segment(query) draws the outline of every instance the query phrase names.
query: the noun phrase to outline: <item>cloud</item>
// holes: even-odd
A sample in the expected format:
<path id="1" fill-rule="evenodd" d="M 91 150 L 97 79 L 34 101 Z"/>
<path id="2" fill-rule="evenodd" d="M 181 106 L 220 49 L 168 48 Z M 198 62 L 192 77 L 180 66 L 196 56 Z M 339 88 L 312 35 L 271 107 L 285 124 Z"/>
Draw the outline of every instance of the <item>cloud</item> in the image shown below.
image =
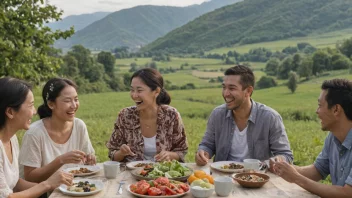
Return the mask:
<path id="1" fill-rule="evenodd" d="M 125 3 L 121 2 L 116 2 L 109 0 L 101 0 L 97 3 L 111 5 L 116 5 L 114 6 L 119 5 L 117 6 L 125 5 Z"/>
<path id="2" fill-rule="evenodd" d="M 186 6 L 194 4 L 200 4 L 206 0 L 49 0 L 50 4 L 55 6 L 64 11 L 63 17 L 70 15 L 74 15 L 90 13 L 97 12 L 112 12 L 127 8 L 129 8 L 140 5 L 159 5 L 182 6 Z"/>

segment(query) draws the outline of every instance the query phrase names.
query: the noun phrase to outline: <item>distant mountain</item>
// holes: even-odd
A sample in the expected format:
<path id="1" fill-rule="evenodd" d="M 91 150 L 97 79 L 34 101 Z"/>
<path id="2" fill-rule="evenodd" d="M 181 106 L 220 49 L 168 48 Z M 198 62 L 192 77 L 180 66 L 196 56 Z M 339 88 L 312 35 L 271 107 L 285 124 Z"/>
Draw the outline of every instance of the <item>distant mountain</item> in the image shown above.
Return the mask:
<path id="1" fill-rule="evenodd" d="M 141 50 L 167 50 L 170 52 L 188 52 L 211 49 L 224 46 L 230 46 L 234 44 L 241 44 L 277 40 L 292 37 L 303 36 L 313 33 L 319 33 L 338 30 L 352 27 L 352 1 L 340 0 L 246 0 L 235 4 L 223 7 L 212 12 L 208 13 L 185 25 L 172 31 L 146 46 Z"/>
<path id="2" fill-rule="evenodd" d="M 62 30 L 66 30 L 70 29 L 71 26 L 74 26 L 75 31 L 78 31 L 84 28 L 94 22 L 103 18 L 112 12 L 97 12 L 95 13 L 90 14 L 72 15 L 68 16 L 64 18 L 60 21 L 49 23 L 46 25 L 49 27 L 53 30 L 58 30 L 58 29 Z"/>
<path id="3" fill-rule="evenodd" d="M 168 32 L 187 23 L 188 22 L 205 13 L 221 7 L 227 5 L 240 1 L 241 0 L 212 0 L 198 5 L 194 5 L 186 7 L 156 6 L 139 6 L 128 9 L 121 10 L 110 14 L 104 18 L 91 24 L 83 29 L 77 32 L 70 38 L 66 40 L 61 40 L 55 44 L 55 47 L 62 48 L 67 48 L 77 44 L 80 44 L 88 48 L 95 49 L 111 49 L 116 47 L 125 46 L 135 48 L 146 44 L 164 35 Z"/>

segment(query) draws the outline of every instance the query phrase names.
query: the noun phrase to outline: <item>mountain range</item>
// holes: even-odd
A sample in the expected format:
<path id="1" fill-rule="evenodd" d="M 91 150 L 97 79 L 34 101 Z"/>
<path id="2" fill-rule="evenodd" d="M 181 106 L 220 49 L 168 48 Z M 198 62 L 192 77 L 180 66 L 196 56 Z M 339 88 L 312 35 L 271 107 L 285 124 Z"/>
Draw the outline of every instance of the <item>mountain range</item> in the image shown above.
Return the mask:
<path id="1" fill-rule="evenodd" d="M 202 50 L 208 50 L 225 46 L 231 46 L 235 44 L 243 44 L 277 40 L 293 37 L 305 36 L 309 34 L 333 31 L 352 27 L 352 1 L 340 0 L 246 0 L 241 2 L 223 7 L 203 15 L 181 27 L 174 30 L 144 47 L 141 51 L 165 51 L 179 53 L 194 52 Z"/>
<path id="2" fill-rule="evenodd" d="M 137 6 L 132 8 L 126 9 L 111 13 L 100 19 L 98 19 L 85 27 L 81 29 L 77 28 L 78 29 L 72 37 L 66 40 L 60 40 L 55 43 L 55 47 L 60 48 L 69 48 L 74 45 L 80 44 L 87 48 L 103 50 L 107 50 L 122 46 L 127 46 L 131 48 L 138 48 L 149 43 L 173 30 L 206 13 L 227 5 L 235 3 L 242 0 L 211 0 L 198 5 L 193 5 L 185 7 L 161 6 Z M 77 21 L 71 21 L 72 24 L 77 24 Z M 78 21 L 83 20 L 76 17 Z"/>

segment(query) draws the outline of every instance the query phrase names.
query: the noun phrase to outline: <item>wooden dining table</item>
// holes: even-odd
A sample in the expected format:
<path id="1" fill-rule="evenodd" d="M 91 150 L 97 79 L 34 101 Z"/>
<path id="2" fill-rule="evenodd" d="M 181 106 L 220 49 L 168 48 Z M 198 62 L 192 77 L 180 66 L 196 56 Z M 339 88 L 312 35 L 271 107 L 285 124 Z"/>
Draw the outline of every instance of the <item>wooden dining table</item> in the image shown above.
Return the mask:
<path id="1" fill-rule="evenodd" d="M 319 197 L 314 195 L 297 185 L 292 183 L 288 183 L 280 177 L 267 171 L 266 175 L 270 176 L 269 180 L 262 188 L 244 188 L 239 185 L 235 180 L 234 183 L 234 187 L 228 198 L 254 197 L 262 198 L 265 197 L 298 197 L 302 198 Z M 123 198 L 136 197 L 128 192 L 126 188 L 128 185 L 137 182 L 137 181 L 131 174 L 130 170 L 123 170 L 119 173 L 115 179 L 106 179 L 104 176 L 104 172 L 102 163 L 97 164 L 101 167 L 101 171 L 94 175 L 85 177 L 91 179 L 98 179 L 104 181 L 104 188 L 99 193 L 92 195 L 82 197 L 99 198 Z M 211 173 L 214 178 L 218 176 L 231 175 L 230 173 L 225 173 L 215 170 L 211 169 L 209 165 L 203 166 L 198 166 L 194 163 L 186 163 L 186 165 L 194 170 L 202 170 L 209 174 Z M 72 196 L 65 195 L 58 189 L 56 189 L 51 193 L 50 198 L 66 198 Z M 126 183 L 123 187 L 122 194 L 117 194 L 119 184 L 122 179 Z M 186 198 L 192 198 L 193 196 L 190 192 L 181 197 Z M 214 191 L 211 197 L 218 197 Z"/>

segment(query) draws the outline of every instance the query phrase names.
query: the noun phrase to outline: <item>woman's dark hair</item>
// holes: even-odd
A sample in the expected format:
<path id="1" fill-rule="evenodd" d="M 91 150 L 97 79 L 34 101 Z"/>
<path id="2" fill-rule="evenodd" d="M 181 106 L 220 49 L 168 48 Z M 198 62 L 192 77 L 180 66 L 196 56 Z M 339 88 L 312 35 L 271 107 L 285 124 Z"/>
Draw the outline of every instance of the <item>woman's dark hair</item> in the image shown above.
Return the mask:
<path id="1" fill-rule="evenodd" d="M 32 88 L 30 84 L 24 81 L 14 78 L 9 77 L 5 77 L 0 79 L 0 129 L 1 129 L 5 126 L 6 118 L 6 108 L 10 107 L 17 111 L 21 108 L 20 107 L 25 101 L 29 92 Z"/>
<path id="2" fill-rule="evenodd" d="M 151 68 L 142 68 L 134 73 L 131 78 L 130 81 L 131 83 L 133 78 L 138 77 L 153 91 L 157 89 L 158 87 L 161 89 L 160 93 L 156 99 L 156 103 L 159 105 L 165 104 L 168 105 L 171 103 L 171 98 L 170 96 L 164 88 L 164 82 L 163 78 L 160 73 L 156 70 Z"/>
<path id="3" fill-rule="evenodd" d="M 51 78 L 45 85 L 42 92 L 42 97 L 44 102 L 40 107 L 39 105 L 37 113 L 39 114 L 40 118 L 41 119 L 52 116 L 52 111 L 49 107 L 48 105 L 48 101 L 50 101 L 55 102 L 56 98 L 60 95 L 61 91 L 67 86 L 71 86 L 77 89 L 77 85 L 72 81 L 68 79 L 62 78 Z"/>
<path id="4" fill-rule="evenodd" d="M 329 110 L 333 105 L 339 104 L 342 108 L 347 118 L 352 121 L 352 81 L 345 79 L 333 79 L 331 80 L 327 80 L 323 82 L 322 87 L 321 85 L 322 90 L 327 90 L 327 92 L 325 100 L 327 101 Z"/>

